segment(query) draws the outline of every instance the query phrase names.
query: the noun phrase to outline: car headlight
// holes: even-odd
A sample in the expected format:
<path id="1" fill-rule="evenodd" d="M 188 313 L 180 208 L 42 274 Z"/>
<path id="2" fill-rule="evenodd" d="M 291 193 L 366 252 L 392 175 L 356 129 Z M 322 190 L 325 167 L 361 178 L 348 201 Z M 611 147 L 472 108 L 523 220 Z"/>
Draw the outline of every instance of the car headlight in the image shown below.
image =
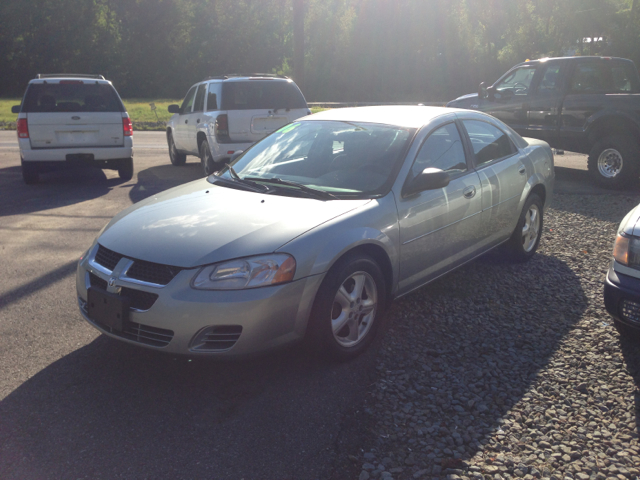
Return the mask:
<path id="1" fill-rule="evenodd" d="M 640 238 L 636 237 L 628 236 L 624 234 L 618 234 L 615 241 L 613 255 L 615 260 L 622 265 L 640 269 Z"/>
<path id="2" fill-rule="evenodd" d="M 291 281 L 295 276 L 296 262 L 292 256 L 285 254 L 272 254 L 246 258 L 238 259 L 203 267 L 194 278 L 192 282 L 192 288 L 203 290 L 236 290 L 261 287 L 279 284 Z"/>

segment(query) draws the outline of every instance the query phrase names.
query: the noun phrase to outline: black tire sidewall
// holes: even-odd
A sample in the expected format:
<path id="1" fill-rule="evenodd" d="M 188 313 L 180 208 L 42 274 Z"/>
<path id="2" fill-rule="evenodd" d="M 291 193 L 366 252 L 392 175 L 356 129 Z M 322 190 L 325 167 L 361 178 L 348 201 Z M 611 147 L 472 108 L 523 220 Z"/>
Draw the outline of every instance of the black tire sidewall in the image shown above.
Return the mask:
<path id="1" fill-rule="evenodd" d="M 169 153 L 170 160 L 173 165 L 177 166 L 181 166 L 185 164 L 186 160 L 186 155 L 178 153 L 177 149 L 175 145 L 175 142 L 171 133 L 167 133 L 167 138 Z"/>
<path id="2" fill-rule="evenodd" d="M 134 170 L 133 164 L 133 160 L 134 159 L 130 158 L 123 161 L 118 169 L 118 174 L 121 179 L 126 181 L 130 180 L 133 176 Z"/>
<path id="3" fill-rule="evenodd" d="M 602 138 L 594 144 L 588 157 L 588 171 L 593 181 L 598 185 L 605 188 L 617 189 L 628 185 L 637 180 L 640 173 L 640 146 L 634 139 L 623 136 L 612 136 Z M 623 161 L 622 168 L 619 174 L 612 178 L 607 178 L 601 175 L 598 169 L 598 160 L 601 153 L 605 150 L 610 148 L 617 150 L 622 156 Z"/>
<path id="4" fill-rule="evenodd" d="M 363 254 L 347 256 L 337 262 L 326 275 L 316 296 L 311 314 L 309 330 L 311 338 L 319 352 L 323 355 L 334 360 L 343 361 L 356 357 L 367 349 L 375 337 L 383 320 L 386 309 L 386 283 L 381 270 L 375 261 L 367 255 Z M 377 291 L 377 307 L 376 314 L 370 329 L 363 340 L 353 347 L 345 347 L 337 342 L 333 334 L 330 318 L 334 299 L 337 291 L 346 279 L 354 273 L 359 271 L 363 271 L 371 275 L 376 285 Z"/>
<path id="5" fill-rule="evenodd" d="M 200 151 L 200 155 L 203 172 L 205 176 L 209 176 L 211 174 L 215 171 L 213 159 L 211 157 L 210 149 L 206 140 L 201 143 L 199 151 Z M 207 158 L 211 158 L 211 171 L 208 171 L 207 164 Z"/>

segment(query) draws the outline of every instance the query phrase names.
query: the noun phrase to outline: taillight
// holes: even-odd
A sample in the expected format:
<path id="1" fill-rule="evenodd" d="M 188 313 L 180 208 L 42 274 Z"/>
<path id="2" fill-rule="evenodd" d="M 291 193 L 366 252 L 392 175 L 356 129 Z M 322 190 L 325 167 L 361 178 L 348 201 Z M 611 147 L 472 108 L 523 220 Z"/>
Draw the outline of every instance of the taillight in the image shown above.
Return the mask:
<path id="1" fill-rule="evenodd" d="M 226 114 L 221 114 L 216 118 L 215 129 L 215 133 L 216 137 L 219 142 L 223 143 L 230 140 L 229 137 L 228 118 Z"/>
<path id="2" fill-rule="evenodd" d="M 28 123 L 26 118 L 21 118 L 17 120 L 17 130 L 18 138 L 29 138 L 29 136 Z"/>
<path id="3" fill-rule="evenodd" d="M 133 134 L 132 123 L 130 118 L 128 117 L 123 117 L 123 132 L 124 136 L 132 136 Z"/>

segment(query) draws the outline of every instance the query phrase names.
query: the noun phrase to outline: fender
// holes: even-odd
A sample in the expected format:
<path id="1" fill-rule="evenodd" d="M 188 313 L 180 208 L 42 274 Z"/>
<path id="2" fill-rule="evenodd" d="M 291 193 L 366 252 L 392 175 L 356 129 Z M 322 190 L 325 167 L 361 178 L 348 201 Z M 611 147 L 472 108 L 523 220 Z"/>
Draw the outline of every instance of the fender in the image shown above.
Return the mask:
<path id="1" fill-rule="evenodd" d="M 392 277 L 390 291 L 394 291 L 398 281 L 397 277 L 399 257 L 399 231 L 397 213 L 393 196 L 389 194 L 380 199 L 375 199 L 360 208 L 351 211 L 311 230 L 281 247 L 277 251 L 292 254 L 296 259 L 307 257 L 307 262 L 298 264 L 296 268 L 296 279 L 327 273 L 337 260 L 350 251 L 365 246 L 372 246 L 380 248 L 387 257 L 391 265 Z M 310 251 L 316 252 L 313 257 L 307 256 Z"/>
<path id="2" fill-rule="evenodd" d="M 622 112 L 611 108 L 606 108 L 595 113 L 586 119 L 583 129 L 589 139 L 593 142 L 597 139 L 591 139 L 591 137 L 594 133 L 594 130 L 598 128 L 602 122 L 606 122 L 610 128 L 612 123 L 621 123 L 629 125 L 637 132 L 640 131 L 640 125 L 637 119 L 626 112 Z"/>

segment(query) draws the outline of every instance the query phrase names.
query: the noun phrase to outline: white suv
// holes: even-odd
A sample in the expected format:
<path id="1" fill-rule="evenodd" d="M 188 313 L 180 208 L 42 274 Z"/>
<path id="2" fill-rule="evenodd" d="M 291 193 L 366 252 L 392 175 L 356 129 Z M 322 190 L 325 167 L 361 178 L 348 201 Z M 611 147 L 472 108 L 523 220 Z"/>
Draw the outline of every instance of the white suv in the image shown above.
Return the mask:
<path id="1" fill-rule="evenodd" d="M 101 75 L 53 74 L 48 75 L 39 74 L 29 82 L 21 105 L 12 107 L 12 112 L 19 114 L 17 121 L 17 132 L 21 157 L 23 178 L 26 184 L 37 183 L 41 172 L 70 165 L 89 165 L 105 169 L 115 169 L 123 180 L 130 180 L 133 175 L 132 123 L 118 94 L 112 84 Z"/>
<path id="2" fill-rule="evenodd" d="M 303 95 L 295 83 L 287 77 L 267 74 L 252 74 L 248 75 L 228 75 L 209 78 L 192 86 L 180 106 L 176 104 L 168 107 L 169 112 L 174 114 L 167 124 L 167 137 L 170 158 L 173 165 L 184 165 L 187 155 L 194 155 L 199 157 L 203 167 L 204 174 L 208 176 L 217 170 L 236 153 L 245 149 L 268 134 L 301 117 L 311 113 Z"/>

